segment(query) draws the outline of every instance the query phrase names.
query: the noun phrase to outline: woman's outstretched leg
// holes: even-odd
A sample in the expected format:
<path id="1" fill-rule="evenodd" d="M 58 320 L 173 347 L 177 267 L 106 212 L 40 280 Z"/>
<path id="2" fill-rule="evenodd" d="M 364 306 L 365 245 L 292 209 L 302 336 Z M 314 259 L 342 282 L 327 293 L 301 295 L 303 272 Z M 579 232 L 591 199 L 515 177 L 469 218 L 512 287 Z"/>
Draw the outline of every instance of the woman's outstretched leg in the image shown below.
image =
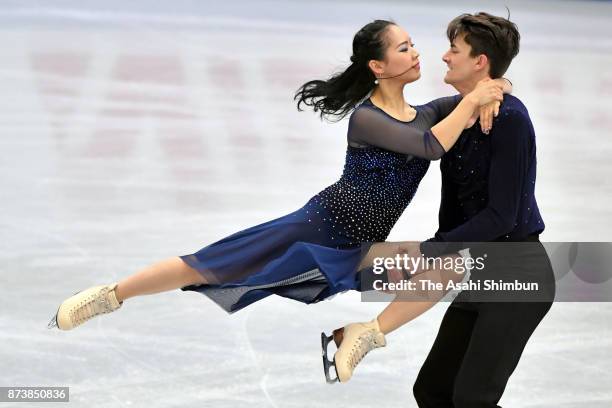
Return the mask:
<path id="1" fill-rule="evenodd" d="M 188 265 L 179 257 L 171 257 L 152 264 L 129 276 L 119 281 L 115 291 L 115 295 L 118 301 L 122 302 L 132 297 L 143 295 L 153 294 L 165 291 L 177 289 L 192 284 L 203 284 L 207 282 L 199 272 Z"/>
<path id="2" fill-rule="evenodd" d="M 396 297 L 377 317 L 380 330 L 385 335 L 411 321 L 431 308 L 445 296 L 448 290 L 418 290 L 408 293 L 404 291 L 396 294 Z M 434 284 L 440 283 L 445 289 L 449 280 L 458 283 L 463 279 L 463 275 L 458 274 L 451 270 L 430 269 L 415 276 L 413 279 L 417 281 L 417 287 L 421 287 L 419 281 L 428 281 Z"/>
<path id="3" fill-rule="evenodd" d="M 415 290 L 399 290 L 388 292 L 396 295 L 394 300 L 375 318 L 371 322 L 353 323 L 338 329 L 334 330 L 333 337 L 338 349 L 334 357 L 334 363 L 338 380 L 343 383 L 350 379 L 356 366 L 367 353 L 375 348 L 386 346 L 385 335 L 407 323 L 428 310 L 445 296 L 448 290 L 421 290 L 421 285 L 417 282 Z M 371 266 L 376 258 L 395 258 L 398 254 L 401 258 L 405 255 L 420 254 L 416 249 L 418 242 L 387 242 L 374 244 L 359 266 L 359 270 Z M 410 281 L 429 281 L 435 284 L 440 283 L 444 289 L 449 281 L 460 282 L 464 275 L 456 273 L 454 269 L 430 268 L 415 271 Z M 404 275 L 396 269 L 388 268 L 387 273 L 390 282 L 402 279 Z M 460 258 L 459 254 L 445 256 L 442 258 Z"/>
<path id="4" fill-rule="evenodd" d="M 155 263 L 117 282 L 107 285 L 94 286 L 75 294 L 62 302 L 56 314 L 48 324 L 49 328 L 57 327 L 62 330 L 70 330 L 99 315 L 112 312 L 120 308 L 125 300 L 135 296 L 152 294 L 175 289 L 194 284 L 203 284 L 207 281 L 194 269 L 189 266 L 178 257 L 173 257 Z"/>
<path id="5" fill-rule="evenodd" d="M 441 284 L 445 289 L 449 281 L 460 282 L 464 275 L 456 273 L 454 270 L 431 267 L 415 270 L 410 280 L 417 283 L 415 290 L 407 290 L 385 291 L 387 293 L 396 294 L 395 299 L 377 316 L 377 322 L 383 334 L 387 334 L 412 320 L 428 310 L 440 300 L 449 291 L 445 290 L 420 290 L 421 286 L 419 281 L 428 281 L 434 284 Z M 405 256 L 411 257 L 421 253 L 418 249 L 420 242 L 414 241 L 406 241 L 402 242 L 382 242 L 373 244 L 368 252 L 361 262 L 358 269 L 363 270 L 373 265 L 376 258 L 395 258 L 398 254 L 401 258 Z M 405 276 L 401 271 L 393 268 L 386 268 L 390 282 L 396 282 Z M 446 255 L 443 259 L 460 257 L 460 254 Z"/>

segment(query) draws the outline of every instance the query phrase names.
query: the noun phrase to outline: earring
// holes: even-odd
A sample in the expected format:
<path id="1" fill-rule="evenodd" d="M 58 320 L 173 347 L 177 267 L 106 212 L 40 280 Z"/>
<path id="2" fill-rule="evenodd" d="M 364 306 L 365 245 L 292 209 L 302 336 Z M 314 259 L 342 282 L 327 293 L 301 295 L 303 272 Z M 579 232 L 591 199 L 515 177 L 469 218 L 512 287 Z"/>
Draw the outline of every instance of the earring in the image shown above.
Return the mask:
<path id="1" fill-rule="evenodd" d="M 379 83 L 378 79 L 375 79 L 374 84 L 378 85 Z"/>

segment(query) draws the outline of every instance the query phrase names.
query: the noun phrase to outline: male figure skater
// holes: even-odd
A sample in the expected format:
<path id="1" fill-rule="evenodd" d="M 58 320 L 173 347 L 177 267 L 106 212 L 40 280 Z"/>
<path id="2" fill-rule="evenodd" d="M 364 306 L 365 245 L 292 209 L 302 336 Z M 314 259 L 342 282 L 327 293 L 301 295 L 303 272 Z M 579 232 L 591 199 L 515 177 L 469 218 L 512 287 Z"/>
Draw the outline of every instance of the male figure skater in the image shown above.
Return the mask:
<path id="1" fill-rule="evenodd" d="M 419 245 L 423 256 L 432 257 L 455 251 L 464 242 L 508 241 L 504 248 L 513 248 L 511 242 L 529 242 L 531 246 L 522 253 L 529 264 L 526 272 L 552 287 L 546 298 L 535 301 L 484 302 L 480 301 L 465 302 L 461 295 L 447 309 L 432 348 L 418 375 L 412 391 L 420 408 L 446 407 L 463 408 L 498 407 L 498 402 L 529 338 L 550 308 L 554 294 L 554 279 L 548 258 L 538 238 L 545 227 L 534 196 L 536 172 L 536 151 L 534 130 L 527 109 L 516 96 L 506 94 L 490 134 L 484 135 L 477 124 L 465 130 L 456 144 L 441 159 L 442 191 L 438 230 L 435 237 Z M 449 23 L 447 33 L 451 46 L 442 59 L 449 66 L 444 80 L 464 95 L 471 91 L 481 79 L 502 77 L 519 50 L 519 33 L 515 24 L 506 19 L 481 12 L 475 15 L 467 14 L 460 15 Z M 526 267 L 509 254 L 497 252 L 496 256 L 487 260 L 486 277 L 491 278 Z"/>

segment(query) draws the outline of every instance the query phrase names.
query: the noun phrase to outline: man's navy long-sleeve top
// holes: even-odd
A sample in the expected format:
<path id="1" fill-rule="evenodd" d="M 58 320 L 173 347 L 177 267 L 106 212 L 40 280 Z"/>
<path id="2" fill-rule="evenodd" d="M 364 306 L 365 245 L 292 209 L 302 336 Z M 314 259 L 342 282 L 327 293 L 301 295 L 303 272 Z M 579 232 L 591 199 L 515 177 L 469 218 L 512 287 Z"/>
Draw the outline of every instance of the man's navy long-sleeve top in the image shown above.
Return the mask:
<path id="1" fill-rule="evenodd" d="M 470 128 L 463 131 L 457 142 L 442 158 L 440 166 L 442 175 L 442 191 L 438 230 L 435 237 L 421 244 L 421 252 L 426 256 L 435 256 L 445 252 L 444 246 L 434 242 L 522 241 L 529 235 L 544 231 L 544 224 L 537 205 L 534 193 L 536 178 L 536 151 L 535 134 L 527 109 L 518 98 L 506 94 L 498 115 L 488 136 L 482 133 L 478 122 Z M 449 244 L 446 249 L 456 248 Z"/>

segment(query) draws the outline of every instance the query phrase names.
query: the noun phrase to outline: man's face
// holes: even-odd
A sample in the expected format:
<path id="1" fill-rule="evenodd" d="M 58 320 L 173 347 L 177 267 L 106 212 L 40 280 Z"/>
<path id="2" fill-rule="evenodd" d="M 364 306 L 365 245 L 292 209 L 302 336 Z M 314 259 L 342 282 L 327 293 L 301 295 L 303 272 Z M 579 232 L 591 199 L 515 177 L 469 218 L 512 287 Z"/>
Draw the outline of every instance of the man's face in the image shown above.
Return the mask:
<path id="1" fill-rule="evenodd" d="M 470 57 L 471 46 L 464 41 L 465 34 L 459 34 L 451 43 L 448 51 L 443 55 L 442 59 L 448 65 L 448 70 L 444 78 L 444 82 L 454 86 L 469 82 L 478 71 L 477 67 L 478 57 Z"/>

